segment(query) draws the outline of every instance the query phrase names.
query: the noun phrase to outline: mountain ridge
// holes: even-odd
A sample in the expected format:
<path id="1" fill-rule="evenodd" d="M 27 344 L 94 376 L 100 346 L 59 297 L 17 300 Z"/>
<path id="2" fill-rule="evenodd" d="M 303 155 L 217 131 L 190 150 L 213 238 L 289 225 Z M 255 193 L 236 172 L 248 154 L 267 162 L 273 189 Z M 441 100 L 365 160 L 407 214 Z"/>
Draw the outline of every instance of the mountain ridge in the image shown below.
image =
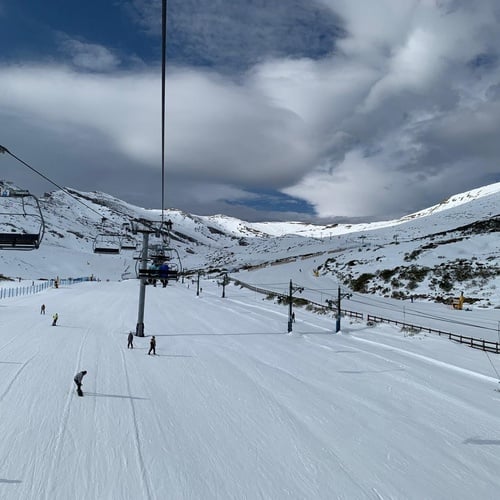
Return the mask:
<path id="1" fill-rule="evenodd" d="M 411 295 L 437 300 L 445 300 L 459 286 L 468 286 L 470 294 L 487 304 L 487 289 L 498 285 L 497 247 L 494 235 L 499 230 L 500 182 L 452 196 L 437 205 L 395 220 L 356 224 L 317 225 L 298 222 L 249 222 L 223 215 L 200 216 L 173 209 L 164 210 L 164 220 L 172 220 L 171 245 L 178 251 L 184 269 L 192 271 L 216 272 L 245 270 L 248 274 L 254 269 L 283 263 L 292 259 L 308 259 L 314 256 L 315 266 L 309 272 L 319 276 L 335 277 L 344 286 L 361 292 L 407 298 Z M 143 219 L 155 222 L 161 221 L 161 210 L 147 209 L 135 206 L 102 192 L 83 192 L 67 188 L 46 194 L 39 200 L 46 226 L 45 236 L 39 250 L 31 252 L 9 251 L 0 252 L 0 274 L 8 277 L 43 278 L 59 276 L 73 277 L 93 274 L 104 279 L 115 280 L 134 276 L 138 253 L 124 250 L 118 255 L 95 255 L 92 246 L 99 235 L 120 235 L 141 244 L 141 237 L 130 232 L 130 220 Z M 17 230 L 22 231 L 19 219 L 8 217 L 2 221 L 9 231 L 18 224 Z M 456 276 L 458 267 L 462 271 Z"/>

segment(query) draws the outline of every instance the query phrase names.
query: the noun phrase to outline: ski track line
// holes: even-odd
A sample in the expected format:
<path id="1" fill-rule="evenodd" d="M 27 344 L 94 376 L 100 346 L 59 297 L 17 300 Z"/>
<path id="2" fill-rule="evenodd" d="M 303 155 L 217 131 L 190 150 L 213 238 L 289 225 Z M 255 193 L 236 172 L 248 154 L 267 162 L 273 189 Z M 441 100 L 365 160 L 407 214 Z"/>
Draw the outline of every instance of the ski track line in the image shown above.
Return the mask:
<path id="1" fill-rule="evenodd" d="M 10 340 L 4 344 L 5 345 L 0 346 L 0 351 L 1 351 L 16 340 L 18 339 L 16 337 L 12 337 L 11 340 Z"/>
<path id="2" fill-rule="evenodd" d="M 7 386 L 4 391 L 0 396 L 0 402 L 4 398 L 9 391 L 16 380 L 24 369 L 38 353 L 39 351 L 35 354 L 24 363 L 22 365 L 16 372 Z M 3 465 L 8 459 L 8 454 L 4 460 L 3 460 L 1 465 L 3 466 Z"/>
<path id="3" fill-rule="evenodd" d="M 452 364 L 434 359 L 427 356 L 411 352 L 401 348 L 379 342 L 352 336 L 348 337 L 357 342 L 367 343 L 391 351 L 395 351 L 408 357 L 417 359 L 433 365 L 463 374 L 489 382 L 498 383 L 498 379 L 468 369 L 462 368 Z M 361 348 L 343 344 L 342 347 L 348 347 L 379 358 L 391 363 L 401 365 L 401 363 L 390 359 L 383 356 Z M 325 345 L 320 342 L 315 342 L 304 335 L 304 339 L 308 342 L 324 349 L 334 350 L 332 346 Z"/>
<path id="4" fill-rule="evenodd" d="M 260 306 L 255 304 L 251 304 L 245 303 L 235 299 L 226 299 L 231 302 L 238 305 L 242 305 L 244 308 L 244 310 L 250 308 L 257 309 L 260 311 L 264 311 L 269 314 L 272 314 L 284 317 L 288 317 L 288 313 L 285 313 Z"/>
<path id="5" fill-rule="evenodd" d="M 60 460 L 64 435 L 66 431 L 73 394 L 73 390 L 71 390 L 67 396 L 58 431 L 55 440 L 54 451 L 49 471 L 45 496 L 46 500 L 52 500 L 57 497 L 53 494 L 54 486 L 54 479 L 56 467 Z M 81 342 L 77 355 L 77 361 L 75 371 L 79 369 L 81 363 L 83 348 L 90 333 L 90 329 L 87 330 Z"/>
<path id="6" fill-rule="evenodd" d="M 4 391 L 0 396 L 0 401 L 4 398 L 11 388 L 15 381 L 19 376 L 20 374 L 24 369 L 31 361 L 38 354 L 39 350 L 25 362 L 21 365 L 15 373 L 11 380 L 8 384 Z"/>
<path id="7" fill-rule="evenodd" d="M 260 322 L 264 319 L 264 315 L 258 316 L 250 316 L 249 318 L 248 312 L 237 310 L 228 306 L 218 306 L 222 309 L 230 312 L 239 316 L 244 317 L 247 321 Z"/>
<path id="8" fill-rule="evenodd" d="M 498 383 L 498 379 L 468 369 L 462 368 L 452 364 L 434 359 L 426 356 L 408 351 L 404 349 L 392 346 L 388 346 L 382 343 L 356 337 L 351 337 L 356 341 L 374 345 L 395 351 L 406 356 L 420 360 L 432 365 L 434 365 L 448 370 L 453 371 L 488 382 Z"/>
<path id="9" fill-rule="evenodd" d="M 156 423 L 157 428 L 163 438 L 165 443 L 169 442 L 168 436 L 165 434 L 164 427 L 160 418 L 157 412 L 152 411 L 151 413 L 153 416 Z M 133 362 L 135 369 L 138 366 L 136 358 L 132 356 Z M 151 397 L 151 394 L 146 384 L 146 394 Z M 190 348 L 190 354 L 194 355 L 196 354 L 194 350 Z M 122 347 L 122 356 L 127 351 Z M 166 452 L 169 451 L 164 448 Z M 179 461 L 180 459 L 183 457 L 179 457 Z"/>
<path id="10" fill-rule="evenodd" d="M 141 443 L 139 430 L 134 402 L 132 398 L 130 398 L 130 402 L 132 413 L 132 417 L 134 429 L 134 434 L 135 446 L 137 454 L 136 459 L 142 480 L 143 486 L 143 493 L 147 494 L 141 498 L 153 499 L 151 485 L 149 484 L 141 448 Z M 127 387 L 128 395 L 131 396 L 130 380 L 124 354 L 124 351 L 123 347 L 120 351 L 121 355 L 123 368 Z"/>
<path id="11" fill-rule="evenodd" d="M 497 379 L 486 376 L 470 370 L 460 368 L 445 362 L 443 362 L 398 348 L 394 348 L 385 344 L 373 341 L 351 337 L 355 340 L 368 343 L 391 350 L 394 350 L 404 355 L 408 354 L 410 358 L 421 359 L 437 366 L 454 371 L 483 380 L 492 381 L 497 383 Z M 444 393 L 437 390 L 433 387 L 427 384 L 413 380 L 405 379 L 404 383 L 424 392 L 433 394 L 439 399 L 445 399 L 450 403 L 467 409 L 484 417 L 484 412 L 475 406 L 456 396 L 452 396 L 448 393 Z M 414 369 L 407 364 L 390 359 L 374 352 L 357 347 L 348 346 L 351 348 L 361 353 L 367 354 L 382 360 L 390 364 L 395 364 L 406 369 L 410 372 Z M 306 338 L 307 342 L 329 349 L 331 348 L 320 343 L 316 343 Z M 491 418 L 496 418 L 492 414 Z M 344 347 L 348 347 L 347 345 L 343 344 Z"/>
<path id="12" fill-rule="evenodd" d="M 220 358 L 233 367 L 247 379 L 257 386 L 261 392 L 265 393 L 274 402 L 284 415 L 288 416 L 291 422 L 295 422 L 296 425 L 304 431 L 305 435 L 309 436 L 311 441 L 319 444 L 320 449 L 324 448 L 324 444 L 320 437 L 302 420 L 298 414 L 281 402 L 271 390 L 255 380 L 235 362 L 222 354 L 213 352 L 215 356 Z M 364 494 L 366 498 L 370 497 L 369 491 L 356 480 L 356 475 L 332 449 L 329 448 L 325 450 L 329 456 L 335 460 L 341 472 Z M 284 370 L 262 362 L 256 358 L 252 357 L 252 360 L 257 361 L 267 368 L 274 368 L 296 379 L 297 378 Z"/>

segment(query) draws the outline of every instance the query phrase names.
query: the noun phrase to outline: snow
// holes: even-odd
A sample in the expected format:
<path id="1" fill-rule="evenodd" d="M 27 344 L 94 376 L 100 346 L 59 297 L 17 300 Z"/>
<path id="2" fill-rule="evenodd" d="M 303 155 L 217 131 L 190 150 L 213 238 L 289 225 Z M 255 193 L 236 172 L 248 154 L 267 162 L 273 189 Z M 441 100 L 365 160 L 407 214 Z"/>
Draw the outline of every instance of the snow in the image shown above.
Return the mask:
<path id="1" fill-rule="evenodd" d="M 139 287 L 138 280 L 82 283 L 0 301 L 0 388 L 2 451 L 0 457 L 0 499 L 339 499 L 497 498 L 500 436 L 498 423 L 500 358 L 496 355 L 483 353 L 434 335 L 410 335 L 387 325 L 370 326 L 343 318 L 341 334 L 332 334 L 335 319 L 298 308 L 292 334 L 287 332 L 287 309 L 249 290 L 232 285 L 226 287 L 226 299 L 215 281 L 204 279 L 199 297 L 191 280 L 146 290 L 145 338 L 134 337 L 134 350 L 127 349 L 127 333 L 136 328 Z M 72 377 L 82 369 L 89 371 L 83 382 L 84 398 L 76 396 Z M 147 356 L 150 335 L 157 336 L 157 356 Z M 53 313 L 59 313 L 58 327 L 50 326 Z M 46 303 L 47 315 L 40 315 L 40 303 Z"/>
<path id="2" fill-rule="evenodd" d="M 336 335 L 333 311 L 321 315 L 296 306 L 292 333 L 287 333 L 289 309 L 266 296 L 230 283 L 223 298 L 217 272 L 201 276 L 201 295 L 192 279 L 146 290 L 145 338 L 134 337 L 135 349 L 127 349 L 127 336 L 138 324 L 139 281 L 120 278 L 135 275 L 136 251 L 124 251 L 117 255 L 94 255 L 91 244 L 103 230 L 100 212 L 113 230 L 138 216 L 159 220 L 162 212 L 134 207 L 103 193 L 82 193 L 82 199 L 99 212 L 91 212 L 60 191 L 42 201 L 47 230 L 40 249 L 30 252 L 0 251 L 0 278 L 0 289 L 23 289 L 23 295 L 0 299 L 0 430 L 3 444 L 0 455 L 0 498 L 8 500 L 227 499 L 497 499 L 500 433 L 498 424 L 500 355 L 478 351 L 430 333 L 403 331 L 387 324 L 367 325 L 367 314 L 487 340 L 500 342 L 500 275 L 493 273 L 498 257 L 498 232 L 460 233 L 457 228 L 494 217 L 500 198 L 500 183 L 454 196 L 441 204 L 397 221 L 330 226 L 295 223 L 248 223 L 224 216 L 200 217 L 173 210 L 166 211 L 174 226 L 173 247 L 179 251 L 185 270 L 228 269 L 231 278 L 273 292 L 288 294 L 290 280 L 304 291 L 295 295 L 322 304 L 336 299 L 341 278 L 414 264 L 437 269 L 441 262 L 453 267 L 461 259 L 493 270 L 489 277 L 454 283 L 450 295 L 476 298 L 461 311 L 433 301 L 432 274 L 410 291 L 417 295 L 414 301 L 384 297 L 384 293 L 356 294 L 343 285 L 342 308 L 364 314 L 364 320 L 342 319 L 341 332 Z M 100 280 L 39 290 L 51 280 L 92 276 Z M 84 398 L 76 396 L 73 375 L 85 368 Z M 151 334 L 157 337 L 157 356 L 147 356 Z M 51 327 L 53 313 L 60 315 L 57 327 Z M 46 315 L 39 314 L 42 302 L 47 306 Z M 413 261 L 405 257 L 418 252 Z"/>

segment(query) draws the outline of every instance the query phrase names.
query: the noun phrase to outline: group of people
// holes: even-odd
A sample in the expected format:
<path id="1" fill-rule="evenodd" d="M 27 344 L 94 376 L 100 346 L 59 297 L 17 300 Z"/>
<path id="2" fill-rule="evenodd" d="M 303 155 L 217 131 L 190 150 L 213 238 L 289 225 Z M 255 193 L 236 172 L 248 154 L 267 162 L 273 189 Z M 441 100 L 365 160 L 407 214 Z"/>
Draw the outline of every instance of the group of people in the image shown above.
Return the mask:
<path id="1" fill-rule="evenodd" d="M 158 278 L 164 288 L 168 285 L 169 271 L 169 265 L 165 262 L 159 263 L 153 262 L 149 267 L 150 276 L 147 281 L 148 284 L 153 284 L 154 288 L 156 286 Z"/>
<path id="2" fill-rule="evenodd" d="M 55 313 L 53 316 L 52 326 L 56 326 L 58 319 L 58 313 Z M 41 305 L 40 314 L 45 315 L 46 312 L 46 308 L 45 304 L 43 304 Z"/>
<path id="3" fill-rule="evenodd" d="M 156 341 L 155 336 L 152 336 L 150 340 L 150 347 L 147 355 L 152 355 L 150 354 L 156 355 Z M 133 349 L 133 344 L 134 336 L 132 332 L 131 331 L 128 335 L 128 341 L 127 348 L 129 348 Z"/>
<path id="4" fill-rule="evenodd" d="M 77 389 L 76 389 L 78 396 L 82 397 L 83 395 L 82 387 L 83 383 L 83 377 L 87 374 L 87 370 L 83 370 L 79 372 L 74 376 L 74 382 L 76 385 Z M 152 336 L 150 340 L 150 347 L 147 355 L 156 355 L 156 341 L 155 336 Z M 133 340 L 134 336 L 131 331 L 128 335 L 128 343 L 127 348 L 133 348 Z"/>

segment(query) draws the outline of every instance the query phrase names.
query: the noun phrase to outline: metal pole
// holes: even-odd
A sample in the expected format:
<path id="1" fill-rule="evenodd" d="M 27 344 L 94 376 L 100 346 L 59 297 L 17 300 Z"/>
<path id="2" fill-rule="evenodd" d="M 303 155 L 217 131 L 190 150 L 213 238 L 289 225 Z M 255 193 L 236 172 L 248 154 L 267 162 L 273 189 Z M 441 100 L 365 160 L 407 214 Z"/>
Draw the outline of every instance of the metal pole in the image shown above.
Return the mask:
<path id="1" fill-rule="evenodd" d="M 199 296 L 200 292 L 200 273 L 198 270 L 197 277 L 197 291 L 196 295 Z"/>
<path id="2" fill-rule="evenodd" d="M 337 333 L 340 331 L 341 327 L 341 290 L 339 285 L 338 290 L 338 294 L 337 309 L 336 328 L 335 332 Z"/>
<path id="3" fill-rule="evenodd" d="M 222 290 L 222 298 L 225 298 L 225 288 L 227 280 L 227 274 L 224 274 L 222 284 L 223 289 Z"/>
<path id="4" fill-rule="evenodd" d="M 289 303 L 288 322 L 288 333 L 292 332 L 292 297 L 293 289 L 292 280 L 290 280 L 289 289 Z"/>
<path id="5" fill-rule="evenodd" d="M 146 277 L 140 277 L 140 290 L 139 301 L 138 318 L 136 328 L 136 336 L 144 337 L 144 317 L 145 301 L 146 281 Z M 143 233 L 143 247 L 142 251 L 140 269 L 147 269 L 148 257 L 148 248 L 149 234 L 146 230 Z"/>

